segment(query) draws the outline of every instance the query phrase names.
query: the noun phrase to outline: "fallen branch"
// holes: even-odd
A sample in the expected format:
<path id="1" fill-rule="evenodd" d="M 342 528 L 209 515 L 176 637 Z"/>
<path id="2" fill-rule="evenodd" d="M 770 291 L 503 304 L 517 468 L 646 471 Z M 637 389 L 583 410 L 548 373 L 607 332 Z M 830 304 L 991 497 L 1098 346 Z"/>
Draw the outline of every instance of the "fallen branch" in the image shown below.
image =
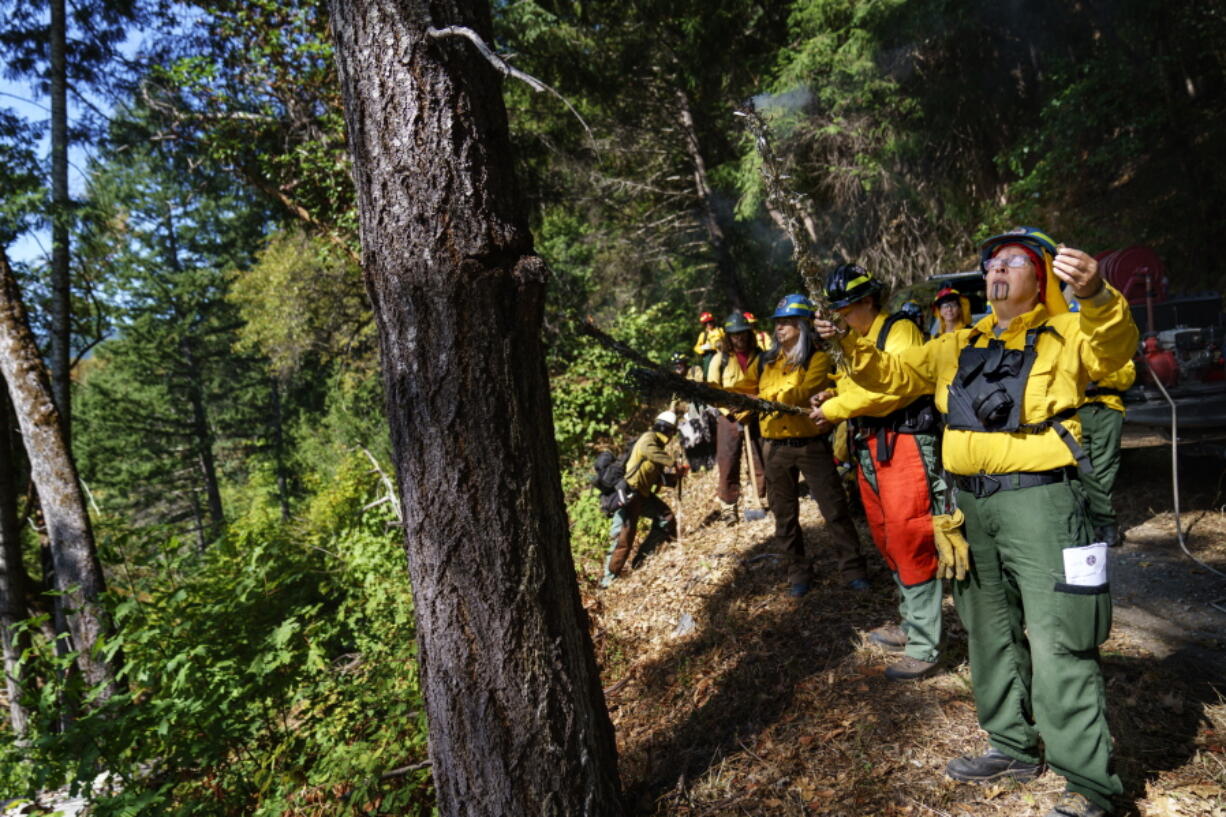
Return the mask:
<path id="1" fill-rule="evenodd" d="M 607 348 L 639 365 L 630 371 L 630 375 L 640 390 L 648 394 L 661 396 L 678 395 L 693 401 L 740 411 L 748 411 L 760 414 L 808 414 L 807 409 L 728 391 L 691 380 L 676 374 L 599 329 L 588 319 L 578 323 L 579 330 Z"/>
<path id="2" fill-rule="evenodd" d="M 950 813 L 927 805 L 908 796 L 904 797 L 913 804 L 942 817 L 953 817 Z"/>

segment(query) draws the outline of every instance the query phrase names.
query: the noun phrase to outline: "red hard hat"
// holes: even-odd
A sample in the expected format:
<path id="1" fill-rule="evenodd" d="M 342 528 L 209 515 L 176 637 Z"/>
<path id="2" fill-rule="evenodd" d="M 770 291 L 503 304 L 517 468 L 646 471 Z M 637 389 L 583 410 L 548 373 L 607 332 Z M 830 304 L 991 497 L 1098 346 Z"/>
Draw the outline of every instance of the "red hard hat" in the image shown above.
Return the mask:
<path id="1" fill-rule="evenodd" d="M 709 312 L 703 311 L 705 312 L 700 313 L 699 318 L 700 323 L 704 323 L 712 322 L 715 320 L 713 315 Z"/>
<path id="2" fill-rule="evenodd" d="M 752 322 L 750 323 L 757 321 L 753 313 L 746 311 L 742 313 L 747 322 Z"/>
<path id="3" fill-rule="evenodd" d="M 951 298 L 955 299 L 955 300 L 960 298 L 960 294 L 957 290 L 947 286 L 937 292 L 933 302 L 934 306 L 939 304 L 942 301 Z"/>

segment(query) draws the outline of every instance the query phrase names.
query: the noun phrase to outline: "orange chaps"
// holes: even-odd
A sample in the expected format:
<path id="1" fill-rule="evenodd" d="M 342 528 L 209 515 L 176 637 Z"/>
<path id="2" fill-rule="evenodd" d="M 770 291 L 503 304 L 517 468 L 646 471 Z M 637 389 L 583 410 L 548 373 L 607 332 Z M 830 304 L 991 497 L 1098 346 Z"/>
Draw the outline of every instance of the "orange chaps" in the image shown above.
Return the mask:
<path id="1" fill-rule="evenodd" d="M 903 585 L 910 587 L 928 582 L 936 576 L 937 560 L 934 538 L 928 475 L 919 444 L 914 435 L 888 432 L 888 438 L 893 447 L 892 456 L 884 463 L 877 460 L 878 435 L 873 433 L 855 442 L 859 456 L 858 481 L 860 493 L 874 542 L 890 570 L 897 573 Z M 872 469 L 873 483 L 866 474 L 866 465 Z"/>

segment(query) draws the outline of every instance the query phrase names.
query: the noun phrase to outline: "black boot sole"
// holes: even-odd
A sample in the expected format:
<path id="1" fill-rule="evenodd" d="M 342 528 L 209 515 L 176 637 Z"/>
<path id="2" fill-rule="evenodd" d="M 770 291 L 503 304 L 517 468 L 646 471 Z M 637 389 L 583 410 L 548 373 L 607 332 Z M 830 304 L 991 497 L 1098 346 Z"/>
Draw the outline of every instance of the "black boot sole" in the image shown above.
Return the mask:
<path id="1" fill-rule="evenodd" d="M 992 775 L 985 776 L 981 775 L 977 776 L 959 774 L 947 768 L 946 776 L 956 781 L 977 784 L 984 784 L 1005 779 L 1011 779 L 1022 783 L 1032 781 L 1041 775 L 1046 768 L 1041 764 L 1032 768 L 1015 769 L 1006 769 Z"/>

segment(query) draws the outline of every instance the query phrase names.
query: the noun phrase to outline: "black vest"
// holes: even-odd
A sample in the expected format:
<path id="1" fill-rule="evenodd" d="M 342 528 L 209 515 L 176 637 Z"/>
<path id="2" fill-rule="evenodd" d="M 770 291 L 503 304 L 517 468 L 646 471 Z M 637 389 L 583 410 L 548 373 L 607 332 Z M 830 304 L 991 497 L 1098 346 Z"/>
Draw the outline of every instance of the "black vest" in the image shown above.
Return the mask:
<path id="1" fill-rule="evenodd" d="M 958 369 L 948 389 L 948 405 L 944 423 L 950 429 L 997 433 L 1021 433 L 1039 434 L 1052 427 L 1069 448 L 1083 473 L 1094 472 L 1087 455 L 1061 421 L 1076 415 L 1076 408 L 1067 409 L 1036 423 L 1022 423 L 1021 418 L 1026 383 L 1037 357 L 1035 348 L 1038 338 L 1046 333 L 1058 334 L 1054 328 L 1044 324 L 1027 330 L 1023 349 L 1007 349 L 1004 341 L 996 338 L 990 339 L 986 347 L 980 348 L 974 345 L 981 332 L 973 330 L 959 356 Z"/>

